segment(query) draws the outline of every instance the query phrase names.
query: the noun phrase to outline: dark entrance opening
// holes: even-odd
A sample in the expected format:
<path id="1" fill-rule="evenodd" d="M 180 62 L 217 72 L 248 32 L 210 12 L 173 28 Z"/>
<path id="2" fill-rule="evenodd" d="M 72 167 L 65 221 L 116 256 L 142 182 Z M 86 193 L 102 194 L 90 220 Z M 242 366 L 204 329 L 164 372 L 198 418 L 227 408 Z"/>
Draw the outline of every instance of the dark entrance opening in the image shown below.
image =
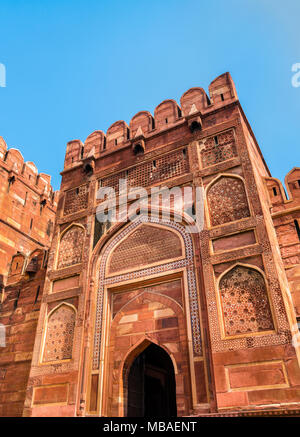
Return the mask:
<path id="1" fill-rule="evenodd" d="M 128 392 L 127 417 L 176 417 L 177 413 L 176 404 L 176 389 L 174 369 L 173 364 L 168 354 L 161 348 L 154 344 L 150 344 L 133 362 L 130 369 L 128 379 Z"/>

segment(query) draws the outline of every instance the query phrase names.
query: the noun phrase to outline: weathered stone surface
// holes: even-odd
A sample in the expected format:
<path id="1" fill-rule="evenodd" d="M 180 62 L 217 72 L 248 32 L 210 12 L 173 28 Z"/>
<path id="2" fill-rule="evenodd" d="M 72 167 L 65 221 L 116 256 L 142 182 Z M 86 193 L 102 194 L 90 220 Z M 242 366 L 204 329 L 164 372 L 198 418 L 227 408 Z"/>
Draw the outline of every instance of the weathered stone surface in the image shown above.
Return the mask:
<path id="1" fill-rule="evenodd" d="M 128 125 L 123 121 L 114 122 L 106 133 L 95 131 L 83 143 L 79 140 L 70 141 L 67 146 L 60 193 L 49 200 L 50 189 L 42 185 L 48 177 L 38 178 L 37 188 L 31 190 L 38 208 L 33 223 L 38 215 L 42 189 L 48 193 L 41 218 L 31 232 L 28 213 L 21 224 L 20 217 L 25 197 L 24 179 L 29 169 L 21 170 L 22 160 L 17 152 L 6 153 L 6 144 L 0 140 L 0 162 L 3 167 L 0 200 L 6 223 L 0 225 L 0 250 L 5 252 L 5 266 L 11 259 L 11 268 L 0 311 L 0 321 L 7 326 L 7 344 L 0 352 L 0 415 L 49 416 L 127 415 L 130 371 L 149 346 L 154 344 L 167 354 L 174 372 L 177 415 L 204 414 L 236 414 L 270 409 L 282 414 L 290 407 L 300 412 L 300 369 L 294 341 L 297 337 L 296 316 L 300 316 L 300 168 L 294 168 L 286 177 L 287 199 L 281 182 L 271 176 L 238 101 L 234 83 L 227 72 L 209 85 L 209 98 L 202 88 L 191 88 L 181 97 L 181 109 L 174 100 L 167 100 L 158 105 L 153 116 L 145 110 L 136 114 Z M 152 187 L 178 187 L 181 194 L 185 186 L 204 187 L 204 227 L 199 233 L 189 234 L 186 227 L 194 210 L 193 199 L 185 200 L 187 216 L 174 221 L 173 213 L 180 203 L 174 198 L 170 200 L 171 216 L 163 222 L 148 214 L 145 202 L 134 222 L 98 224 L 95 218 L 96 208 L 104 199 L 96 199 L 99 187 L 114 188 L 119 197 L 119 178 L 127 180 L 128 187 L 143 187 L 149 195 Z M 43 250 L 50 245 L 52 232 L 46 236 L 46 220 L 53 216 L 57 200 L 57 209 L 45 280 L 45 263 L 17 252 L 21 239 L 15 231 L 22 229 L 25 247 L 36 251 L 36 243 L 31 247 L 32 237 L 41 243 Z M 156 382 L 165 381 L 161 362 L 147 369 Z M 166 205 L 159 202 L 157 206 L 161 214 Z M 9 194 L 5 195 L 11 175 Z M 129 207 L 133 200 L 124 199 Z"/>

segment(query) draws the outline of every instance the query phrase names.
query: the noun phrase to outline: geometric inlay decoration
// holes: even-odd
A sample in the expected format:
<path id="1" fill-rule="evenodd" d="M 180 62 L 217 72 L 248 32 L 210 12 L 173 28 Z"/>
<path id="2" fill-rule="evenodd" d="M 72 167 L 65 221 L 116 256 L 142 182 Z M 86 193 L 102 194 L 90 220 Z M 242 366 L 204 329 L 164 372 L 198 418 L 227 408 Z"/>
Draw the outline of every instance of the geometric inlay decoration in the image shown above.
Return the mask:
<path id="1" fill-rule="evenodd" d="M 143 224 L 137 228 L 123 241 L 114 249 L 109 261 L 109 274 L 124 270 L 132 270 L 155 263 L 160 262 L 164 260 L 178 258 L 182 256 L 182 247 L 180 238 L 175 232 L 165 228 L 160 228 L 147 224 Z"/>
<path id="2" fill-rule="evenodd" d="M 97 296 L 97 302 L 94 341 L 93 362 L 93 370 L 99 369 L 102 330 L 103 312 L 103 303 L 105 286 L 138 278 L 148 277 L 154 275 L 185 267 L 187 276 L 190 318 L 193 346 L 193 352 L 195 356 L 202 356 L 201 332 L 199 316 L 198 297 L 195 272 L 193 263 L 194 259 L 193 245 L 191 236 L 181 224 L 171 221 L 164 221 L 163 223 L 156 217 L 141 215 L 125 227 L 122 231 L 109 241 L 101 255 L 99 275 L 99 286 Z M 106 266 L 109 257 L 116 245 L 128 235 L 130 235 L 135 228 L 144 223 L 148 223 L 159 224 L 163 226 L 161 229 L 165 229 L 174 230 L 180 233 L 183 239 L 185 251 L 183 259 L 176 260 L 171 262 L 166 261 L 156 266 L 149 267 L 145 266 L 139 270 L 108 277 L 105 276 Z M 137 256 L 143 257 L 142 253 Z"/>
<path id="3" fill-rule="evenodd" d="M 72 359 L 72 354 L 73 344 L 76 313 L 74 309 L 68 305 L 62 304 L 50 314 L 47 323 L 47 327 L 44 351 L 43 362 L 50 362 L 60 360 Z"/>
<path id="4" fill-rule="evenodd" d="M 231 130 L 213 137 L 206 139 L 205 144 L 201 150 L 200 154 L 203 168 L 210 166 L 229 159 L 236 157 L 237 153 L 235 143 L 234 135 L 232 130 Z"/>
<path id="5" fill-rule="evenodd" d="M 77 225 L 73 225 L 63 234 L 60 241 L 57 265 L 57 269 L 67 267 L 76 264 L 80 263 L 82 260 L 84 237 L 85 232 L 83 228 Z"/>
<path id="6" fill-rule="evenodd" d="M 243 181 L 239 178 L 227 176 L 222 176 L 215 181 L 208 189 L 207 195 L 207 199 L 211 225 L 214 226 L 242 219 L 250 216 L 250 211 Z"/>
<path id="7" fill-rule="evenodd" d="M 274 330 L 274 326 L 264 277 L 260 272 L 247 266 L 240 265 L 236 265 L 221 278 L 219 285 L 219 289 L 222 305 L 224 320 L 225 335 L 228 336 L 257 332 Z"/>

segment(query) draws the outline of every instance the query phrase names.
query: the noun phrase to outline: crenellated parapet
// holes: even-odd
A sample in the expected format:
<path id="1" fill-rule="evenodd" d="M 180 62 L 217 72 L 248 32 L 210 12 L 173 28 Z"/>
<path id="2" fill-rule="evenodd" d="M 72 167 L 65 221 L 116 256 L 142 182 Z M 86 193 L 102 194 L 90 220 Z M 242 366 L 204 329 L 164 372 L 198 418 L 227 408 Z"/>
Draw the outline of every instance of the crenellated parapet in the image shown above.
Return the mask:
<path id="1" fill-rule="evenodd" d="M 296 313 L 297 320 L 300 320 L 300 227 L 300 167 L 295 167 L 285 175 L 285 188 L 279 179 L 269 177 L 264 180 L 268 191 L 270 209 L 282 259 L 285 268 Z"/>
<path id="2" fill-rule="evenodd" d="M 0 167 L 7 172 L 9 182 L 10 180 L 12 184 L 17 177 L 29 188 L 41 196 L 41 200 L 46 199 L 52 207 L 57 207 L 58 193 L 54 191 L 51 185 L 51 176 L 44 173 L 38 173 L 38 170 L 34 163 L 30 161 L 25 162 L 21 152 L 15 148 L 7 148 L 6 143 L 2 137 L 0 137 Z"/>
<path id="3" fill-rule="evenodd" d="M 209 97 L 206 93 L 203 88 L 194 87 L 185 92 L 180 99 L 180 106 L 174 99 L 167 99 L 160 103 L 154 110 L 154 116 L 148 111 L 141 111 L 134 115 L 130 121 L 128 126 L 126 122 L 122 120 L 114 122 L 108 129 L 106 134 L 100 130 L 95 131 L 89 135 L 84 143 L 79 140 L 72 140 L 68 142 L 67 146 L 64 166 L 64 170 L 68 170 L 79 165 L 84 160 L 92 157 L 96 159 L 100 157 L 127 147 L 131 148 L 134 156 L 140 151 L 147 152 L 147 141 L 153 137 L 182 124 L 187 124 L 191 132 L 202 128 L 202 119 L 208 115 L 228 104 L 237 100 L 237 95 L 235 86 L 229 73 L 227 72 L 213 80 L 209 86 Z"/>
<path id="4" fill-rule="evenodd" d="M 10 268 L 10 259 L 17 254 L 22 254 L 26 257 L 36 249 L 47 249 L 50 245 L 54 227 L 55 217 L 59 194 L 59 191 L 54 191 L 51 185 L 51 177 L 47 174 L 38 172 L 36 165 L 30 161 L 25 162 L 21 152 L 15 148 L 8 148 L 4 139 L 0 136 L 0 249 L 1 253 L 0 266 L 0 273 L 5 277 L 9 274 Z M 18 268 L 21 264 L 17 260 Z"/>
<path id="5" fill-rule="evenodd" d="M 279 179 L 273 177 L 269 177 L 265 178 L 265 181 L 269 196 L 269 198 L 273 211 L 276 212 L 280 210 L 299 206 L 300 194 L 300 167 L 295 167 L 286 174 L 284 181 L 285 189 L 282 183 Z"/>
<path id="6" fill-rule="evenodd" d="M 298 200 L 300 199 L 300 167 L 295 167 L 286 175 L 285 180 L 285 184 L 287 188 L 287 191 L 291 199 Z"/>

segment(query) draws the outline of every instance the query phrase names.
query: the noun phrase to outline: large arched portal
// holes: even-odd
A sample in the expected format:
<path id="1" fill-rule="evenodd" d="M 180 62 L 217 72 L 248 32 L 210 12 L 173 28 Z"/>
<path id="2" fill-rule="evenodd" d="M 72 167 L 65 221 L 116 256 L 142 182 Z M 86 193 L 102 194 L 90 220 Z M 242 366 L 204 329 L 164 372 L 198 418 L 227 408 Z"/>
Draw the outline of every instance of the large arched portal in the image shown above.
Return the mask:
<path id="1" fill-rule="evenodd" d="M 192 238 L 183 225 L 172 221 L 160 223 L 159 218 L 141 214 L 137 219 L 113 234 L 101 251 L 95 270 L 99 276 L 96 282 L 94 342 L 89 383 L 89 395 L 88 408 L 89 413 L 111 417 L 128 415 L 133 416 L 184 416 L 197 409 L 207 408 L 208 398 L 206 376 L 206 367 L 201 331 L 198 285 L 194 264 L 194 255 Z M 148 390 L 149 385 L 156 390 Z M 146 349 L 144 341 L 149 342 Z M 140 354 L 134 365 L 134 359 Z"/>
<path id="2" fill-rule="evenodd" d="M 129 372 L 127 386 L 127 416 L 130 417 L 175 417 L 177 412 L 176 409 L 176 389 L 175 376 L 173 364 L 168 354 L 160 347 L 152 343 L 136 357 L 131 366 Z"/>

